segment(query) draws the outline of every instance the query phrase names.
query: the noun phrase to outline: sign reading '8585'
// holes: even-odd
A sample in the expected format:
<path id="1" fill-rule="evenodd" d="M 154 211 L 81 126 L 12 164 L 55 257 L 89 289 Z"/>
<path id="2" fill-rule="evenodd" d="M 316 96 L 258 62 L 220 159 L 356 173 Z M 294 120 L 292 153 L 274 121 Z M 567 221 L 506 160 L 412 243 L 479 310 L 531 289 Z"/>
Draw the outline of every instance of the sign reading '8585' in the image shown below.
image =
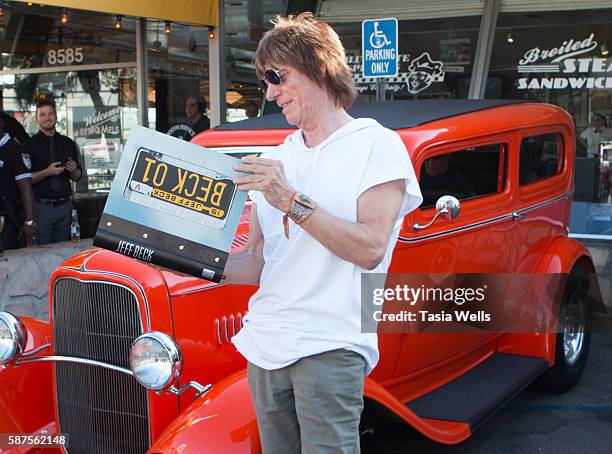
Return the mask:
<path id="1" fill-rule="evenodd" d="M 47 53 L 46 58 L 48 65 L 68 65 L 76 63 L 82 63 L 84 59 L 83 51 L 83 47 L 78 47 L 74 48 L 68 48 L 50 49 Z"/>
<path id="2" fill-rule="evenodd" d="M 124 197 L 129 200 L 149 207 L 157 209 L 184 219 L 202 223 L 215 228 L 223 228 L 228 213 L 236 190 L 235 185 L 231 179 L 203 167 L 198 166 L 158 152 L 140 148 L 132 169 L 132 172 L 124 192 Z"/>

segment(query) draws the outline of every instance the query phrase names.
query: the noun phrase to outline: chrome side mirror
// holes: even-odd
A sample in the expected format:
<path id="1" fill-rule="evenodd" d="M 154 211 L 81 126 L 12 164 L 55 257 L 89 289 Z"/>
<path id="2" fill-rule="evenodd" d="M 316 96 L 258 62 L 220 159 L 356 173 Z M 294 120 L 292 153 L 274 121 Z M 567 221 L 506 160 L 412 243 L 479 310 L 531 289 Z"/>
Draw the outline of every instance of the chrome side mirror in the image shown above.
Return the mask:
<path id="1" fill-rule="evenodd" d="M 441 216 L 450 221 L 454 219 L 459 215 L 460 211 L 460 203 L 456 197 L 449 195 L 444 195 L 437 200 L 436 205 L 436 213 L 432 220 L 427 224 L 422 226 L 416 222 L 413 226 L 413 230 L 418 231 L 429 227 Z"/>

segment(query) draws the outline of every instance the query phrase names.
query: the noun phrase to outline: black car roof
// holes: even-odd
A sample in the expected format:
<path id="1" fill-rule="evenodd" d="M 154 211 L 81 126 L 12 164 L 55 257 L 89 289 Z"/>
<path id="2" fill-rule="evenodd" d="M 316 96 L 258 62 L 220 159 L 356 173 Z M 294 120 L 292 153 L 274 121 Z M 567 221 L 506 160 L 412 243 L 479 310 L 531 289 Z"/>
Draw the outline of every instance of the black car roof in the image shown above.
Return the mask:
<path id="1" fill-rule="evenodd" d="M 396 130 L 413 127 L 437 120 L 463 114 L 504 105 L 525 102 L 518 100 L 501 100 L 497 99 L 473 100 L 459 99 L 455 100 L 410 100 L 360 103 L 355 105 L 348 111 L 350 115 L 356 118 L 368 117 L 374 119 L 387 128 Z M 249 130 L 272 129 L 295 129 L 295 126 L 289 125 L 282 113 L 275 113 L 259 117 L 221 125 L 214 129 L 221 130 Z"/>

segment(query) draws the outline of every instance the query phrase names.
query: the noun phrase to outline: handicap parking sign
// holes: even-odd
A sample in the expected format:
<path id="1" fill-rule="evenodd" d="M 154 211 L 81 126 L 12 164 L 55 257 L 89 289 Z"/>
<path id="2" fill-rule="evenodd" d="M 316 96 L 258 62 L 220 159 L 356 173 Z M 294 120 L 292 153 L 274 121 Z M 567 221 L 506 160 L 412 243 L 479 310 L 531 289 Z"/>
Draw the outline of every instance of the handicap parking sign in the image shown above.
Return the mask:
<path id="1" fill-rule="evenodd" d="M 392 77 L 397 75 L 398 47 L 398 22 L 396 18 L 385 18 L 387 19 L 364 20 L 362 23 L 362 61 L 363 75 L 366 77 Z"/>

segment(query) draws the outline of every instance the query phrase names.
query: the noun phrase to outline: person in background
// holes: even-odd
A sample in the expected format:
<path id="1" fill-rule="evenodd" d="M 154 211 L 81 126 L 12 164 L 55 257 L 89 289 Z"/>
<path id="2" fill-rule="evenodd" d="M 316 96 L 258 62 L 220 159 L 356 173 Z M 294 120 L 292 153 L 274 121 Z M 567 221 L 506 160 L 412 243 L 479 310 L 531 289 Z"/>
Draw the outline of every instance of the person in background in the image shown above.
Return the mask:
<path id="1" fill-rule="evenodd" d="M 580 134 L 579 139 L 580 143 L 587 149 L 587 157 L 595 158 L 599 157 L 600 151 L 600 144 L 604 141 L 612 140 L 612 128 L 607 127 L 607 120 L 602 114 L 596 113 L 593 116 L 593 126 L 586 129 Z"/>
<path id="2" fill-rule="evenodd" d="M 246 104 L 246 106 L 245 110 L 247 118 L 253 118 L 258 116 L 259 114 L 259 110 L 255 102 L 251 101 Z"/>
<path id="3" fill-rule="evenodd" d="M 14 118 L 3 111 L 0 111 L 0 119 L 2 119 L 4 123 L 4 132 L 8 133 L 10 136 L 12 138 L 21 144 L 23 144 L 30 138 L 21 123 Z"/>
<path id="4" fill-rule="evenodd" d="M 32 179 L 30 157 L 24 151 L 22 146 L 5 131 L 4 120 L 0 116 L 0 215 L 3 219 L 0 236 L 0 251 L 20 247 L 25 243 L 29 246 L 36 246 L 35 224 L 33 220 L 33 196 L 31 184 Z M 23 212 L 18 205 L 22 205 Z"/>
<path id="5" fill-rule="evenodd" d="M 168 130 L 167 134 L 182 140 L 190 141 L 197 134 L 210 128 L 210 121 L 206 114 L 207 103 L 203 97 L 199 99 L 194 96 L 190 96 L 186 99 L 185 106 L 185 111 L 187 119 L 187 123 L 180 123 L 173 126 Z"/>
<path id="6" fill-rule="evenodd" d="M 46 100 L 38 103 L 36 110 L 36 119 L 40 131 L 24 144 L 25 151 L 30 154 L 32 165 L 32 180 L 35 198 L 34 209 L 34 219 L 37 225 L 37 236 L 39 245 L 69 240 L 72 209 L 72 192 L 71 181 L 76 181 L 81 178 L 82 172 L 78 156 L 78 149 L 74 141 L 69 138 L 58 133 L 55 129 L 57 117 L 54 101 Z"/>
<path id="7" fill-rule="evenodd" d="M 195 135 L 205 130 L 210 129 L 210 121 L 206 114 L 207 103 L 204 98 L 197 99 L 195 96 L 189 96 L 186 101 L 185 108 L 186 116 L 190 123 Z"/>

